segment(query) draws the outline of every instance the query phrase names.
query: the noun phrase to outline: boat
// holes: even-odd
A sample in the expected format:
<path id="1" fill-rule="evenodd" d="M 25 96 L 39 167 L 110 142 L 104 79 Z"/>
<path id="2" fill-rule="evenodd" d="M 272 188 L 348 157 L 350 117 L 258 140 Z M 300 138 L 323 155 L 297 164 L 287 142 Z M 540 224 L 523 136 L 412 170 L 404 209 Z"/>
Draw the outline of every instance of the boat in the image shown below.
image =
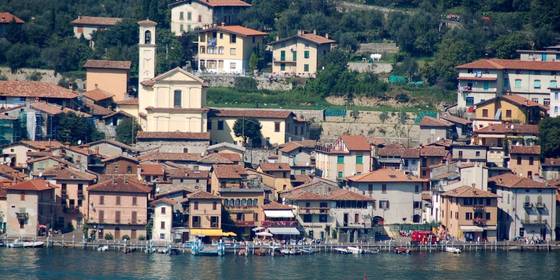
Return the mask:
<path id="1" fill-rule="evenodd" d="M 203 244 L 201 240 L 199 239 L 192 243 L 191 252 L 193 255 L 208 256 L 223 256 L 225 253 L 225 247 L 223 242 L 219 242 L 216 246 L 214 245 L 207 245 Z"/>
<path id="2" fill-rule="evenodd" d="M 410 254 L 410 249 L 403 247 L 396 247 L 394 251 L 397 254 Z"/>
<path id="3" fill-rule="evenodd" d="M 336 252 L 340 254 L 351 254 L 350 250 L 349 252 L 348 249 L 344 248 L 334 248 L 335 252 Z"/>
<path id="4" fill-rule="evenodd" d="M 353 254 L 363 254 L 363 249 L 362 249 L 358 247 L 349 246 L 348 248 L 347 246 L 347 251 L 348 251 Z"/>
<path id="5" fill-rule="evenodd" d="M 451 253 L 456 254 L 460 254 L 462 252 L 461 249 L 460 249 L 456 247 L 445 247 L 445 251 Z"/>
<path id="6" fill-rule="evenodd" d="M 18 240 L 20 239 L 17 239 L 12 242 L 8 243 L 7 246 L 9 248 L 39 248 L 44 246 L 44 242 L 40 241 L 29 241 L 29 242 Z"/>
<path id="7" fill-rule="evenodd" d="M 363 252 L 363 254 L 376 254 L 380 253 L 380 250 L 378 249 L 364 249 Z"/>
<path id="8" fill-rule="evenodd" d="M 108 245 L 104 245 L 97 248 L 98 253 L 99 252 L 103 252 L 108 251 L 109 247 Z"/>

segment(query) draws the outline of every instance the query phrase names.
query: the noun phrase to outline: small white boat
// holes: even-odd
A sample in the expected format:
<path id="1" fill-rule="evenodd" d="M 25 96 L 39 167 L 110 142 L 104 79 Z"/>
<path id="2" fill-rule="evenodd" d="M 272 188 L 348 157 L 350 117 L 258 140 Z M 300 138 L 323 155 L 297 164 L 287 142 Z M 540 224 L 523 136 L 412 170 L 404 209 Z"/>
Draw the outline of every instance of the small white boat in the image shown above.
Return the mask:
<path id="1" fill-rule="evenodd" d="M 44 246 L 44 242 L 38 241 L 34 241 L 36 242 L 30 241 L 28 242 L 17 239 L 17 240 L 7 244 L 7 247 L 10 248 L 39 248 Z"/>
<path id="2" fill-rule="evenodd" d="M 380 250 L 378 249 L 366 249 L 368 250 L 363 250 L 363 253 L 366 254 L 375 254 L 380 253 Z"/>
<path id="3" fill-rule="evenodd" d="M 354 247 L 351 246 L 347 247 L 347 251 L 348 251 L 353 254 L 363 254 L 363 249 L 362 249 L 358 247 Z"/>
<path id="4" fill-rule="evenodd" d="M 99 247 L 98 246 L 97 251 L 102 252 L 104 252 L 108 250 L 109 248 L 109 246 L 108 245 L 104 245 Z"/>
<path id="5" fill-rule="evenodd" d="M 445 247 L 445 251 L 451 253 L 456 254 L 460 254 L 462 252 L 461 249 L 460 249 L 456 247 Z"/>
<path id="6" fill-rule="evenodd" d="M 342 254 L 351 254 L 351 252 L 344 248 L 336 248 L 334 249 L 337 253 Z"/>

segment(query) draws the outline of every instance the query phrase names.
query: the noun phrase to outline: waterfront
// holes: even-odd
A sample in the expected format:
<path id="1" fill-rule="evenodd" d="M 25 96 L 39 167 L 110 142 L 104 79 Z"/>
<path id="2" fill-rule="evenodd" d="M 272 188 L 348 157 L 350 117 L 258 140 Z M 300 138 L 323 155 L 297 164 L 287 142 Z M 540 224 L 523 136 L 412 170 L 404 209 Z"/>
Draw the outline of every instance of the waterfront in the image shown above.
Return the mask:
<path id="1" fill-rule="evenodd" d="M 55 248 L 41 249 L 9 249 L 1 248 L 0 253 L 0 274 L 2 279 L 362 279 L 365 273 L 369 279 L 485 279 L 524 279 L 557 279 L 560 268 L 560 252 L 476 252 L 453 255 L 445 253 L 415 253 L 411 255 L 382 254 L 372 255 L 351 255 L 321 254 L 301 256 L 292 256 L 240 257 L 229 255 L 222 257 L 199 257 L 188 255 L 169 256 L 165 255 L 125 254 L 113 252 L 102 252 Z"/>

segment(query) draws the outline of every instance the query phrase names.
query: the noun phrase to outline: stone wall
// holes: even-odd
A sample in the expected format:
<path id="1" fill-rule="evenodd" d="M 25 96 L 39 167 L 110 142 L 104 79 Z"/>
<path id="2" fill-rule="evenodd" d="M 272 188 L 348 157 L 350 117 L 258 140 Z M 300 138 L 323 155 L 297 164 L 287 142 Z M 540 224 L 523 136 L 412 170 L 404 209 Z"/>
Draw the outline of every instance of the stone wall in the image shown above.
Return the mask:
<path id="1" fill-rule="evenodd" d="M 293 87 L 291 80 L 288 78 L 272 76 L 267 75 L 265 76 L 258 76 L 254 78 L 257 84 L 257 89 L 261 90 L 282 91 L 287 91 L 292 89 Z M 209 74 L 205 73 L 203 74 L 196 74 L 201 78 L 207 83 L 209 87 L 220 87 L 233 88 L 235 85 L 235 79 L 242 76 L 237 75 L 219 74 Z"/>
<path id="2" fill-rule="evenodd" d="M 60 74 L 55 74 L 53 70 L 27 68 L 18 69 L 14 74 L 8 67 L 0 67 L 0 76 L 5 76 L 9 80 L 27 80 L 29 76 L 35 73 L 40 73 L 41 77 L 40 81 L 49 83 L 53 84 L 57 84 L 62 77 Z"/>
<path id="3" fill-rule="evenodd" d="M 209 145 L 209 141 L 143 141 L 139 140 L 135 147 L 141 151 L 156 151 L 167 153 L 184 153 L 184 148 L 188 149 L 188 153 L 204 153 Z"/>

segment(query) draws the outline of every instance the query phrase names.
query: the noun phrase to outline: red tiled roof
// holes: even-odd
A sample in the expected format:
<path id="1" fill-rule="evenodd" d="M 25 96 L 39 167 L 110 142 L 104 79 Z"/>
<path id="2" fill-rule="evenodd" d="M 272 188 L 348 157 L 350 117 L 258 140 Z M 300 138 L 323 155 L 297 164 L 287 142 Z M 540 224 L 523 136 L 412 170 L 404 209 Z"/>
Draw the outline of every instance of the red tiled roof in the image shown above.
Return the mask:
<path id="1" fill-rule="evenodd" d="M 150 112 L 159 113 L 199 113 L 206 112 L 210 109 L 204 108 L 158 108 L 150 106 L 146 107 L 146 111 Z"/>
<path id="2" fill-rule="evenodd" d="M 147 19 L 139 21 L 136 23 L 142 26 L 156 26 L 157 24 L 157 23 L 151 20 Z"/>
<path id="3" fill-rule="evenodd" d="M 450 122 L 444 119 L 438 119 L 428 116 L 424 116 L 424 117 L 420 123 L 420 126 L 441 127 L 448 127 L 453 126 L 453 123 Z"/>
<path id="4" fill-rule="evenodd" d="M 541 151 L 541 147 L 536 145 L 534 146 L 517 146 L 513 145 L 515 146 L 511 146 L 510 150 L 510 154 L 521 154 L 536 155 L 540 155 Z"/>
<path id="5" fill-rule="evenodd" d="M 233 117 L 238 118 L 242 117 L 249 118 L 259 118 L 280 119 L 286 119 L 294 114 L 290 111 L 282 110 L 265 110 L 255 109 L 245 110 L 223 109 L 213 109 L 211 111 L 212 115 L 219 117 Z"/>
<path id="6" fill-rule="evenodd" d="M 504 95 L 500 97 L 514 104 L 516 104 L 520 106 L 532 107 L 536 107 L 540 108 L 544 110 L 548 109 L 544 106 L 538 103 L 523 97 L 519 95 Z"/>
<path id="7" fill-rule="evenodd" d="M 449 152 L 448 152 L 444 146 L 425 146 L 420 148 L 420 154 L 421 156 L 434 157 L 443 157 L 447 156 Z"/>
<path id="8" fill-rule="evenodd" d="M 222 155 L 221 156 L 233 162 L 241 162 L 242 160 L 241 155 L 240 155 L 236 153 L 223 152 L 218 154 Z"/>
<path id="9" fill-rule="evenodd" d="M 30 105 L 31 108 L 48 114 L 49 115 L 56 115 L 64 113 L 73 113 L 78 116 L 83 117 L 92 117 L 89 114 L 64 107 L 54 104 L 47 103 L 43 102 L 35 102 Z"/>
<path id="10" fill-rule="evenodd" d="M 138 156 L 138 159 L 144 161 L 195 161 L 199 161 L 201 158 L 200 154 L 190 153 L 179 153 L 159 152 L 152 152 L 154 153 L 149 153 Z"/>
<path id="11" fill-rule="evenodd" d="M 266 162 L 260 164 L 260 167 L 263 172 L 285 171 L 289 171 L 291 170 L 289 165 L 286 163 L 270 163 Z"/>
<path id="12" fill-rule="evenodd" d="M 162 198 L 155 200 L 149 203 L 154 206 L 160 203 L 163 203 L 169 205 L 174 205 L 178 202 L 176 200 L 169 198 L 163 197 L 165 198 Z"/>
<path id="13" fill-rule="evenodd" d="M 203 163 L 212 164 L 230 164 L 234 163 L 233 161 L 223 156 L 219 153 L 210 153 L 199 160 L 199 162 Z"/>
<path id="14" fill-rule="evenodd" d="M 84 106 L 88 108 L 89 109 L 88 112 L 93 115 L 98 116 L 105 116 L 110 115 L 116 113 L 110 109 L 104 107 L 93 103 L 91 102 L 84 102 Z"/>
<path id="15" fill-rule="evenodd" d="M 520 134 L 539 135 L 539 129 L 538 125 L 520 124 L 509 124 L 490 124 L 489 126 L 476 130 L 475 133 L 480 134 Z"/>
<path id="16" fill-rule="evenodd" d="M 272 45 L 290 40 L 295 38 L 299 38 L 319 45 L 324 44 L 330 44 L 335 43 L 337 42 L 333 40 L 313 33 L 309 33 L 305 32 L 304 33 L 280 39 L 269 44 L 271 44 Z"/>
<path id="17" fill-rule="evenodd" d="M 145 163 L 141 163 L 140 166 L 141 171 L 141 175 L 148 176 L 163 176 L 165 172 L 163 167 L 159 164 Z"/>
<path id="18" fill-rule="evenodd" d="M 495 58 L 491 59 L 481 59 L 465 64 L 460 65 L 455 68 L 462 69 L 486 69 L 509 70 L 524 70 L 547 71 L 560 71 L 560 62 L 554 62 L 532 61 L 527 61 L 508 59 L 498 59 Z"/>
<path id="19" fill-rule="evenodd" d="M 264 210 L 291 210 L 293 209 L 292 206 L 278 203 L 279 202 L 273 201 L 271 201 L 267 204 L 265 204 L 260 207 Z"/>
<path id="20" fill-rule="evenodd" d="M 140 162 L 139 161 L 138 159 L 130 157 L 123 155 L 119 155 L 115 156 L 108 158 L 102 160 L 103 163 L 109 162 L 121 159 L 124 160 L 136 163 Z"/>
<path id="21" fill-rule="evenodd" d="M 333 191 L 326 197 L 330 200 L 339 201 L 374 201 L 374 199 L 368 196 L 363 195 L 349 190 L 343 189 Z"/>
<path id="22" fill-rule="evenodd" d="M 112 96 L 114 95 L 106 91 L 97 88 L 92 90 L 91 90 L 84 93 L 84 96 L 87 98 L 97 102 L 100 101 L 114 97 Z"/>
<path id="23" fill-rule="evenodd" d="M 218 179 L 240 179 L 245 176 L 247 175 L 245 168 L 239 165 L 223 165 L 219 164 L 221 165 L 215 165 L 213 169 L 213 173 L 215 174 Z"/>
<path id="24" fill-rule="evenodd" d="M 137 140 L 209 140 L 210 138 L 209 133 L 200 133 L 178 132 L 149 132 L 139 131 L 137 135 Z"/>
<path id="25" fill-rule="evenodd" d="M 560 158 L 545 158 L 543 164 L 541 165 L 546 166 L 556 166 L 560 167 Z"/>
<path id="26" fill-rule="evenodd" d="M 439 117 L 450 122 L 454 123 L 458 123 L 462 125 L 471 125 L 472 123 L 471 121 L 460 117 L 454 116 L 448 113 L 442 113 Z"/>
<path id="27" fill-rule="evenodd" d="M 138 105 L 139 103 L 138 104 L 138 99 L 123 99 L 125 100 L 121 100 L 114 102 L 118 105 Z"/>
<path id="28" fill-rule="evenodd" d="M 16 16 L 8 12 L 0 12 L 0 24 L 15 23 L 19 24 L 23 24 L 24 22 L 23 20 Z"/>
<path id="29" fill-rule="evenodd" d="M 495 194 L 491 192 L 476 188 L 472 186 L 462 186 L 457 188 L 456 188 L 446 192 L 441 195 L 444 196 L 455 197 L 470 198 L 495 198 L 499 197 Z"/>
<path id="30" fill-rule="evenodd" d="M 121 20 L 122 22 L 122 18 L 108 17 L 103 17 L 83 16 L 78 16 L 78 18 L 72 21 L 71 24 L 74 25 L 85 25 L 106 26 L 112 26 L 118 24 Z"/>
<path id="31" fill-rule="evenodd" d="M 349 151 L 369 151 L 371 147 L 366 137 L 362 135 L 343 135 L 342 134 L 341 139 L 345 144 Z"/>
<path id="32" fill-rule="evenodd" d="M 251 7 L 251 4 L 248 3 L 240 0 L 193 0 L 204 5 L 211 7 Z M 192 1 L 177 1 L 168 5 L 172 7 L 180 5 L 185 3 L 189 3 Z"/>
<path id="33" fill-rule="evenodd" d="M 93 181 L 97 179 L 97 176 L 93 174 L 86 171 L 82 171 L 78 169 L 71 167 L 62 167 L 58 166 L 44 171 L 42 175 L 46 177 L 51 177 L 56 180 L 70 180 L 89 181 Z"/>
<path id="34" fill-rule="evenodd" d="M 50 190 L 56 188 L 55 186 L 42 179 L 34 179 L 32 180 L 26 181 L 8 186 L 5 188 L 8 190 L 33 191 L 41 191 Z"/>
<path id="35" fill-rule="evenodd" d="M 325 201 L 329 199 L 325 196 L 321 195 L 311 192 L 305 191 L 302 191 L 298 192 L 292 192 L 285 196 L 286 199 L 296 201 Z"/>
<path id="36" fill-rule="evenodd" d="M 21 181 L 25 178 L 25 174 L 21 173 L 18 171 L 14 169 L 9 166 L 4 164 L 0 164 L 0 175 L 3 177 L 5 177 L 11 180 L 15 179 L 17 181 Z"/>
<path id="37" fill-rule="evenodd" d="M 207 199 L 212 200 L 221 199 L 221 197 L 213 195 L 213 194 L 203 191 L 197 191 L 186 196 L 190 199 Z"/>
<path id="38" fill-rule="evenodd" d="M 29 147 L 40 150 L 55 149 L 57 149 L 63 147 L 63 144 L 58 141 L 54 140 L 49 140 L 41 141 L 35 140 L 37 141 L 29 140 L 22 140 L 20 143 Z"/>
<path id="39" fill-rule="evenodd" d="M 218 26 L 201 30 L 200 32 L 222 31 L 222 32 L 231 33 L 247 37 L 254 36 L 264 36 L 268 34 L 269 33 L 259 31 L 257 30 L 238 25 L 229 25 L 227 26 Z"/>
<path id="40" fill-rule="evenodd" d="M 400 156 L 403 158 L 420 158 L 420 149 L 418 148 L 405 148 L 401 150 L 400 149 L 401 153 Z"/>
<path id="41" fill-rule="evenodd" d="M 130 178 L 124 177 L 118 177 L 112 178 L 91 186 L 88 188 L 88 192 L 108 192 L 131 193 L 151 193 L 151 188 L 146 185 L 135 180 Z"/>
<path id="42" fill-rule="evenodd" d="M 523 177 L 510 173 L 506 173 L 501 175 L 495 176 L 488 179 L 489 182 L 492 182 L 499 186 L 509 188 L 555 188 L 547 185 L 543 182 L 539 182 L 528 178 Z"/>
<path id="43" fill-rule="evenodd" d="M 416 183 L 427 182 L 427 180 L 418 178 L 418 177 L 411 175 L 407 175 L 404 171 L 395 169 L 387 169 L 383 168 L 364 174 L 357 175 L 348 177 L 347 180 L 351 182 L 363 182 L 372 183 L 381 182 L 390 183 L 407 182 Z"/>
<path id="44" fill-rule="evenodd" d="M 111 69 L 130 70 L 131 65 L 131 61 L 125 61 L 103 60 L 87 60 L 83 67 L 86 68 L 94 68 Z"/>
<path id="45" fill-rule="evenodd" d="M 289 153 L 297 149 L 302 148 L 310 148 L 314 149 L 317 144 L 318 143 L 314 140 L 304 140 L 300 141 L 292 141 L 281 145 L 280 151 L 284 152 L 285 153 Z"/>
<path id="46" fill-rule="evenodd" d="M 208 179 L 209 177 L 209 171 L 201 170 L 194 170 L 187 168 L 177 168 L 175 169 L 171 169 L 167 170 L 168 175 L 170 178 L 174 178 L 195 179 Z"/>
<path id="47" fill-rule="evenodd" d="M 293 174 L 292 182 L 300 182 L 305 184 L 311 182 L 312 180 L 312 179 L 309 175 L 303 174 L 295 174 L 294 176 Z"/>
<path id="48" fill-rule="evenodd" d="M 9 81 L 0 81 L 0 96 L 7 97 L 17 97 L 40 98 L 72 99 L 77 97 L 78 95 L 71 90 L 61 87 L 57 85 L 51 84 L 45 82 L 33 81 L 18 81 L 13 80 Z"/>

